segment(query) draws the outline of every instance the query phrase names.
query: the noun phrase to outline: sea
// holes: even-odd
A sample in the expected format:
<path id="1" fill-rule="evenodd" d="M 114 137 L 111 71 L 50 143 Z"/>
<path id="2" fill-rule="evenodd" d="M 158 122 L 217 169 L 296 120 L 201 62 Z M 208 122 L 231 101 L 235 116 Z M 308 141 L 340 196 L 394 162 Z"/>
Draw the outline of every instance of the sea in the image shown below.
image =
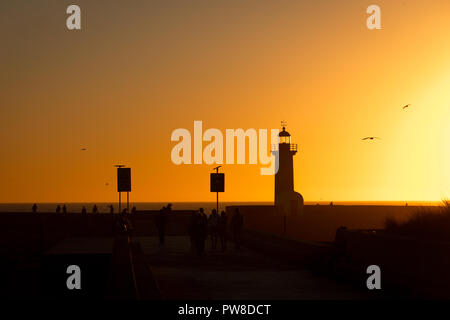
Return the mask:
<path id="1" fill-rule="evenodd" d="M 36 203 L 38 208 L 38 212 L 55 212 L 58 205 L 62 206 L 65 204 L 68 212 L 81 212 L 82 208 L 86 207 L 87 211 L 92 212 L 93 205 L 96 205 L 100 213 L 110 213 L 109 205 L 113 205 L 114 212 L 118 213 L 119 205 L 117 202 L 106 202 L 90 203 L 75 202 L 73 203 Z M 440 205 L 442 202 L 434 201 L 412 201 L 408 202 L 404 201 L 335 201 L 332 205 L 343 205 L 350 206 L 354 205 L 385 206 L 404 206 L 407 204 L 410 206 L 433 206 Z M 172 202 L 172 210 L 197 210 L 203 208 L 208 213 L 217 206 L 216 202 Z M 31 212 L 34 203 L 0 203 L 0 212 Z M 130 209 L 136 206 L 136 210 L 159 210 L 169 202 L 134 202 L 130 204 Z M 244 205 L 273 205 L 273 202 L 219 202 L 219 212 L 225 209 L 226 206 Z M 312 201 L 310 202 L 305 202 L 305 205 L 330 205 L 331 201 Z M 122 209 L 126 207 L 126 202 L 122 202 Z"/>

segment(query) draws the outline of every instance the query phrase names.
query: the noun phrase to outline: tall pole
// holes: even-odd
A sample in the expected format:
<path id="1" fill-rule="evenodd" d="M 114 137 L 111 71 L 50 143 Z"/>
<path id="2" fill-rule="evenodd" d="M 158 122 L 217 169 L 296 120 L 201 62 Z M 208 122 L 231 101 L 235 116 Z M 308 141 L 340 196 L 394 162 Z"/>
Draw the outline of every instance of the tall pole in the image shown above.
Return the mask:
<path id="1" fill-rule="evenodd" d="M 117 187 L 119 195 L 119 214 L 121 214 L 121 188 L 119 184 L 120 184 L 119 177 L 119 172 L 120 168 L 126 167 L 124 166 L 126 165 L 119 164 L 113 166 L 117 168 Z M 128 193 L 127 195 L 127 200 L 128 198 Z"/>
<path id="2" fill-rule="evenodd" d="M 219 190 L 217 184 L 218 180 L 219 168 L 222 166 L 219 166 L 215 168 L 212 170 L 216 170 L 216 174 L 215 179 L 216 179 L 215 181 L 211 180 L 211 187 L 213 190 L 213 185 L 216 190 L 216 209 L 217 215 L 219 212 Z M 211 179 L 213 178 L 213 174 L 211 174 Z"/>
<path id="3" fill-rule="evenodd" d="M 216 209 L 217 207 L 216 211 L 217 209 L 216 213 L 219 214 L 219 193 L 217 190 L 216 195 Z M 218 166 L 216 169 L 216 173 L 218 174 L 219 168 Z"/>
<path id="4" fill-rule="evenodd" d="M 129 214 L 130 213 L 129 208 L 129 193 L 127 190 L 127 213 Z"/>
<path id="5" fill-rule="evenodd" d="M 119 192 L 119 214 L 121 214 L 121 192 Z"/>

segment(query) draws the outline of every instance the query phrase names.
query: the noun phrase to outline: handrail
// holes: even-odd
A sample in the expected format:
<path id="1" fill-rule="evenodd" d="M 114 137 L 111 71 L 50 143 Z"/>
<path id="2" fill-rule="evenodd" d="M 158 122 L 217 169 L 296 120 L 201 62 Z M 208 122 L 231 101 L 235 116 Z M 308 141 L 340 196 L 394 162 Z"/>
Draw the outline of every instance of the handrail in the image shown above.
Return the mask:
<path id="1" fill-rule="evenodd" d="M 297 152 L 298 150 L 298 145 L 296 144 L 289 144 L 289 150 L 292 151 Z M 274 152 L 279 151 L 279 145 L 277 144 L 272 144 L 271 147 L 271 151 Z"/>

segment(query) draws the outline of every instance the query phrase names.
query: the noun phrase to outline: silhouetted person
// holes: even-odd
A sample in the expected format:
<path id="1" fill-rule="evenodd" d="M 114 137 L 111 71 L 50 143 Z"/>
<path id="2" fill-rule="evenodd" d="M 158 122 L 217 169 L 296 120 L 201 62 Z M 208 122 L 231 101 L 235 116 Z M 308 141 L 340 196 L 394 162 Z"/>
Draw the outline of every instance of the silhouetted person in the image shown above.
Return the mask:
<path id="1" fill-rule="evenodd" d="M 199 246 L 201 255 L 203 255 L 203 254 L 205 250 L 205 245 L 208 234 L 208 218 L 202 207 L 200 214 L 201 212 L 199 223 Z"/>
<path id="2" fill-rule="evenodd" d="M 189 222 L 188 230 L 190 238 L 191 250 L 192 253 L 196 253 L 196 230 L 197 216 L 195 211 L 193 212 L 192 213 Z"/>
<path id="3" fill-rule="evenodd" d="M 238 208 L 236 208 L 231 223 L 231 229 L 236 249 L 240 249 L 241 241 L 241 234 L 243 226 L 243 217 L 240 213 Z"/>
<path id="4" fill-rule="evenodd" d="M 201 208 L 200 211 L 202 218 L 206 220 L 204 221 L 207 221 L 207 217 L 206 213 L 205 213 L 203 208 Z"/>
<path id="5" fill-rule="evenodd" d="M 32 208 L 32 212 L 35 213 L 37 212 L 37 204 L 35 204 L 37 203 L 33 204 Z"/>
<path id="6" fill-rule="evenodd" d="M 61 206 L 59 205 L 57 205 L 56 209 L 56 213 L 58 213 L 58 215 L 61 211 Z"/>
<path id="7" fill-rule="evenodd" d="M 119 215 L 117 221 L 118 226 L 121 233 L 125 233 L 126 231 L 126 222 L 125 217 L 126 219 L 124 212 L 122 211 L 123 212 L 119 212 Z"/>
<path id="8" fill-rule="evenodd" d="M 122 232 L 130 237 L 132 237 L 133 233 L 133 227 L 129 218 L 128 214 L 128 210 L 126 208 L 124 209 L 123 209 L 119 217 L 119 223 L 121 232 Z"/>
<path id="9" fill-rule="evenodd" d="M 218 222 L 218 234 L 220 239 L 221 245 L 222 250 L 225 251 L 227 246 L 227 221 L 226 212 L 224 211 L 222 211 Z"/>
<path id="10" fill-rule="evenodd" d="M 167 213 L 170 209 L 166 208 L 168 207 L 163 207 L 160 211 L 157 217 L 156 218 L 156 225 L 158 233 L 160 245 L 164 245 L 165 239 L 165 231 L 167 220 Z"/>
<path id="11" fill-rule="evenodd" d="M 133 237 L 133 233 L 134 229 L 127 209 L 124 209 L 123 214 L 124 219 L 126 227 L 126 230 L 130 238 Z"/>
<path id="12" fill-rule="evenodd" d="M 135 206 L 133 206 L 131 212 L 133 214 L 137 213 L 135 212 L 137 211 Z"/>
<path id="13" fill-rule="evenodd" d="M 82 212 L 82 215 L 86 215 L 87 213 L 86 207 L 84 205 L 82 208 L 81 214 Z"/>
<path id="14" fill-rule="evenodd" d="M 113 205 L 109 205 L 110 210 L 110 214 L 113 214 L 114 213 L 114 209 Z"/>
<path id="15" fill-rule="evenodd" d="M 65 203 L 62 208 L 62 210 L 63 214 L 67 214 L 67 209 Z"/>
<path id="16" fill-rule="evenodd" d="M 205 243 L 207 236 L 208 220 L 203 208 L 200 208 L 199 211 L 196 216 L 195 231 L 194 230 L 197 253 L 200 256 L 202 256 L 204 252 L 205 248 Z"/>
<path id="17" fill-rule="evenodd" d="M 97 214 L 98 213 L 98 209 L 96 205 L 94 204 L 92 211 L 93 214 Z"/>
<path id="18" fill-rule="evenodd" d="M 345 233 L 347 229 L 345 226 L 341 226 L 336 230 L 335 237 L 333 244 L 333 248 L 332 255 L 329 262 L 329 265 L 332 269 L 336 265 L 345 260 L 348 259 L 347 248 L 347 240 L 345 234 Z"/>
<path id="19" fill-rule="evenodd" d="M 217 209 L 213 209 L 211 215 L 209 216 L 208 223 L 208 228 L 211 239 L 211 248 L 216 250 L 218 238 L 218 230 L 219 216 L 216 210 Z"/>
<path id="20" fill-rule="evenodd" d="M 331 206 L 333 206 L 333 202 L 331 200 L 330 205 Z"/>

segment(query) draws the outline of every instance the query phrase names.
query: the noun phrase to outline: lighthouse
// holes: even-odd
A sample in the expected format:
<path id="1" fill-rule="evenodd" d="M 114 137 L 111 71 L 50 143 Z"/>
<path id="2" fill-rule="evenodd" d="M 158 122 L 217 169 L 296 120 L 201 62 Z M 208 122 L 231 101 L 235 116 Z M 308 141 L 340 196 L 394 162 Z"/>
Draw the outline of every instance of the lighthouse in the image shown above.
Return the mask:
<path id="1" fill-rule="evenodd" d="M 278 152 L 278 171 L 275 175 L 275 206 L 278 214 L 286 216 L 287 215 L 300 215 L 303 211 L 304 201 L 302 195 L 294 190 L 293 159 L 298 150 L 296 144 L 291 143 L 291 135 L 286 130 L 283 125 L 282 130 L 279 134 L 279 141 L 278 145 L 272 145 L 272 153 Z"/>

